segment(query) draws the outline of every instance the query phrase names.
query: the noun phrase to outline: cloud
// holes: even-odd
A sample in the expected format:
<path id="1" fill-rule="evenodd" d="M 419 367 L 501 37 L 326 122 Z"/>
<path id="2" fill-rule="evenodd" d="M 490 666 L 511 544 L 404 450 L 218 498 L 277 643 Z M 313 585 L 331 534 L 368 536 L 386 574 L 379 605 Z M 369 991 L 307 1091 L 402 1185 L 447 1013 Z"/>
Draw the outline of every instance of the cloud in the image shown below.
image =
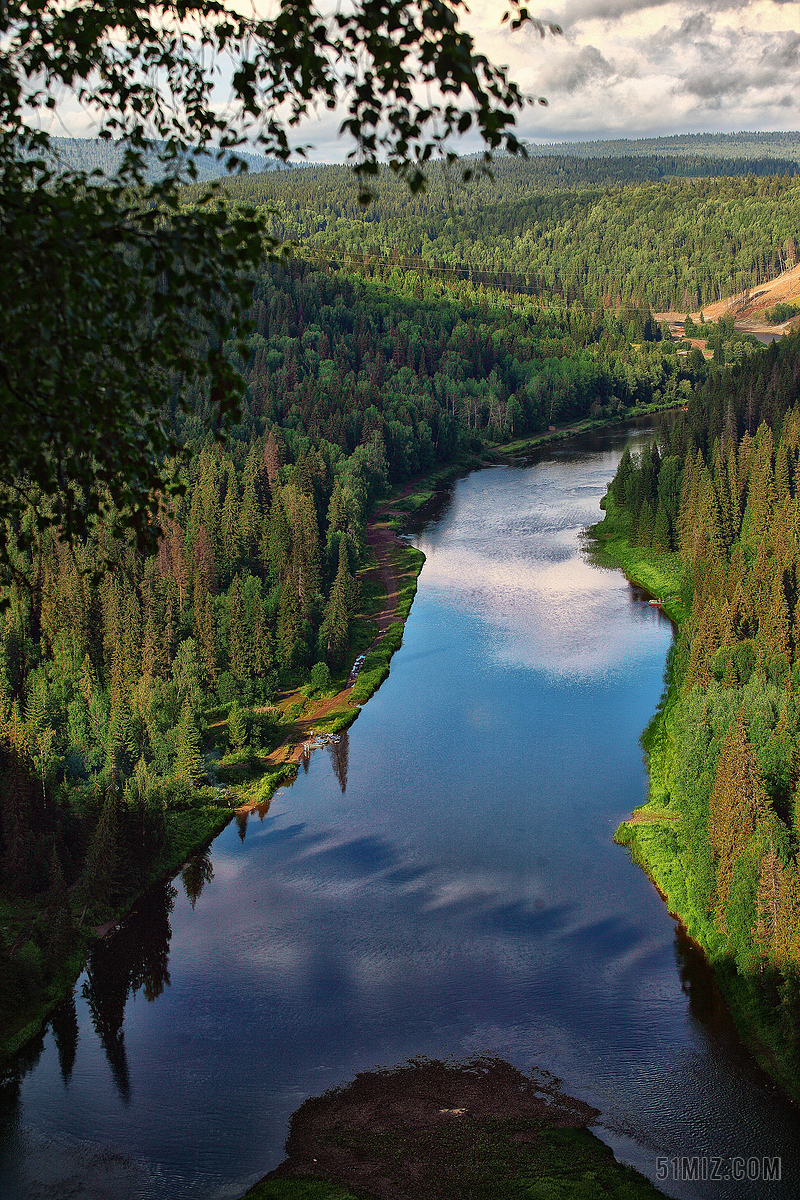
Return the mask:
<path id="1" fill-rule="evenodd" d="M 519 117 L 519 133 L 530 140 L 585 139 L 699 132 L 796 129 L 800 123 L 800 0 L 701 0 L 699 7 L 686 0 L 550 0 L 550 7 L 531 6 L 538 17 L 563 25 L 564 37 L 541 37 L 530 27 L 514 31 L 500 22 L 508 0 L 481 0 L 464 19 L 478 50 L 493 62 L 504 64 L 526 94 L 548 97 L 549 106 L 526 109 Z M 353 145 L 337 133 L 344 113 L 322 109 L 291 132 L 293 144 L 311 143 L 310 161 L 344 161 Z M 94 132 L 86 114 L 65 97 L 52 132 L 85 135 Z M 458 146 L 465 153 L 481 148 L 472 134 Z M 228 99 L 221 84 L 220 104 Z"/>
<path id="2" fill-rule="evenodd" d="M 793 33 L 772 36 L 765 42 L 749 32 L 737 34 L 732 31 L 714 45 L 708 43 L 704 62 L 695 64 L 681 76 L 681 85 L 675 90 L 692 95 L 705 102 L 720 102 L 725 99 L 740 96 L 749 91 L 758 91 L 766 100 L 772 88 L 779 87 L 783 90 L 792 76 L 800 83 L 800 35 Z M 776 97 L 772 103 L 781 103 Z"/>
<path id="3" fill-rule="evenodd" d="M 526 111 L 519 122 L 522 135 L 533 140 L 583 139 L 664 135 L 686 132 L 797 129 L 797 97 L 800 93 L 800 3 L 796 0 L 706 0 L 698 7 L 681 0 L 567 0 L 540 14 L 564 25 L 564 39 L 517 37 L 492 25 L 496 14 L 489 6 L 481 6 L 478 43 L 492 60 L 505 62 L 525 92 L 548 97 L 549 107 Z"/>
<path id="4" fill-rule="evenodd" d="M 615 69 L 595 46 L 585 46 L 561 57 L 541 76 L 541 87 L 548 95 L 563 94 L 572 95 L 592 85 L 604 82 L 615 74 Z"/>
<path id="5" fill-rule="evenodd" d="M 569 0 L 566 5 L 554 19 L 567 30 L 579 23 L 595 20 L 614 22 L 631 18 L 638 13 L 668 4 L 672 0 Z"/>

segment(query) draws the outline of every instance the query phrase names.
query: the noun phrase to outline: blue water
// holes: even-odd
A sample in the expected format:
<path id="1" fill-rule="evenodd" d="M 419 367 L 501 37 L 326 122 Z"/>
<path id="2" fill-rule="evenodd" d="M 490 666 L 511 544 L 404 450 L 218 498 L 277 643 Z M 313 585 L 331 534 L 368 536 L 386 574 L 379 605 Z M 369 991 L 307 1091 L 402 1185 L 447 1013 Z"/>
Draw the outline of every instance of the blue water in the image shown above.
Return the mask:
<path id="1" fill-rule="evenodd" d="M 783 1183 L 689 1183 L 671 1179 L 661 1186 L 675 1196 L 794 1196 L 800 1179 L 798 1115 L 742 1052 L 701 958 L 686 943 L 652 885 L 612 840 L 614 828 L 647 793 L 639 736 L 658 703 L 672 627 L 620 573 L 590 565 L 580 531 L 600 516 L 598 505 L 625 445 L 647 436 L 642 430 L 604 434 L 517 465 L 480 470 L 460 480 L 414 540 L 427 556 L 414 606 L 388 679 L 336 750 L 318 749 L 294 785 L 277 793 L 268 809 L 224 830 L 210 852 L 213 875 L 192 906 L 180 879 L 144 900 L 121 934 L 105 943 L 76 990 L 77 1040 L 67 1012 L 5 1083 L 0 1195 L 129 1199 L 233 1198 L 281 1160 L 289 1115 L 306 1097 L 350 1080 L 358 1070 L 416 1056 L 497 1052 L 525 1070 L 537 1065 L 562 1077 L 565 1088 L 601 1109 L 598 1131 L 623 1158 L 656 1178 L 658 1157 L 782 1155 Z"/>

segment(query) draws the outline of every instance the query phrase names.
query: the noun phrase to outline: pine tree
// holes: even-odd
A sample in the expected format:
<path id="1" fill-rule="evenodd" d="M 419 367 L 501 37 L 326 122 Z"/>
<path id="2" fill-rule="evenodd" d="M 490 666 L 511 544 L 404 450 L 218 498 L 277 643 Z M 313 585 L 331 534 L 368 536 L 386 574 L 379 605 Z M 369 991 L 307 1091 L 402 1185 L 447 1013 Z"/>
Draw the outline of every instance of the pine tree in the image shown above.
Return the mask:
<path id="1" fill-rule="evenodd" d="M 267 537 L 267 557 L 265 565 L 276 577 L 285 578 L 291 558 L 291 535 L 283 500 L 283 489 L 275 486 L 273 493 Z"/>
<path id="2" fill-rule="evenodd" d="M 264 464 L 268 479 L 270 490 L 273 490 L 277 478 L 281 463 L 278 449 L 273 431 L 271 430 L 264 449 Z"/>
<path id="3" fill-rule="evenodd" d="M 659 502 L 654 527 L 652 542 L 652 546 L 658 553 L 665 554 L 670 551 L 670 535 L 669 520 L 666 508 L 663 503 Z"/>
<path id="4" fill-rule="evenodd" d="M 226 463 L 225 498 L 222 510 L 220 526 L 220 535 L 222 559 L 224 566 L 224 574 L 229 578 L 229 573 L 238 561 L 241 553 L 241 544 L 239 527 L 241 507 L 238 482 L 233 464 L 229 459 Z"/>
<path id="5" fill-rule="evenodd" d="M 21 753 L 13 750 L 8 756 L 10 762 L 3 778 L 0 799 L 2 807 L 2 843 L 3 847 L 2 876 L 3 885 L 10 893 L 23 894 L 36 889 L 37 833 L 34 817 L 35 812 L 34 799 L 36 785 Z"/>
<path id="6" fill-rule="evenodd" d="M 197 538 L 193 546 L 192 555 L 195 568 L 195 583 L 199 577 L 205 590 L 211 595 L 216 595 L 218 591 L 218 582 L 213 545 L 206 524 L 202 523 L 199 528 Z"/>
<path id="7" fill-rule="evenodd" d="M 207 688 L 215 686 L 217 679 L 217 660 L 216 627 L 209 594 L 202 577 L 198 574 L 195 578 L 193 607 L 194 627 L 203 677 Z"/>
<path id="8" fill-rule="evenodd" d="M 47 960 L 51 973 L 62 965 L 72 946 L 74 938 L 74 922 L 67 887 L 59 854 L 54 843 L 52 847 L 50 863 L 50 885 L 46 905 L 48 916 Z"/>
<path id="9" fill-rule="evenodd" d="M 245 624 L 246 618 L 242 593 L 241 577 L 237 574 L 233 580 L 226 599 L 229 665 L 232 673 L 239 681 L 244 681 L 249 677 L 246 629 Z"/>
<path id="10" fill-rule="evenodd" d="M 339 561 L 336 575 L 324 614 L 319 636 L 320 645 L 329 661 L 335 665 L 341 662 L 347 649 L 349 633 L 349 623 L 354 582 L 350 573 L 346 537 L 341 537 L 339 547 Z"/>
<path id="11" fill-rule="evenodd" d="M 649 500 L 645 499 L 639 511 L 638 518 L 636 525 L 636 540 L 637 544 L 643 547 L 647 547 L 651 546 L 654 526 L 652 508 Z"/>
<path id="12" fill-rule="evenodd" d="M 302 636 L 302 620 L 296 587 L 291 580 L 287 580 L 282 584 L 279 604 L 277 636 L 280 659 L 284 666 L 288 667 L 292 665 L 296 647 Z"/>
<path id="13" fill-rule="evenodd" d="M 108 788 L 98 822 L 86 856 L 80 892 L 83 902 L 99 915 L 108 909 L 116 894 L 118 879 L 119 859 L 118 800 L 116 789 L 113 785 Z"/>
<path id="14" fill-rule="evenodd" d="M 238 534 L 245 557 L 254 558 L 258 550 L 259 532 L 263 521 L 256 483 L 255 465 L 252 460 L 252 455 L 257 447 L 253 446 L 247 460 L 243 482 L 243 494 L 238 523 Z"/>
<path id="15" fill-rule="evenodd" d="M 757 896 L 757 915 L 754 933 L 755 941 L 761 957 L 769 961 L 777 959 L 780 953 L 782 939 L 780 925 L 782 897 L 784 890 L 784 866 L 773 841 L 770 841 L 767 849 L 761 860 Z"/>

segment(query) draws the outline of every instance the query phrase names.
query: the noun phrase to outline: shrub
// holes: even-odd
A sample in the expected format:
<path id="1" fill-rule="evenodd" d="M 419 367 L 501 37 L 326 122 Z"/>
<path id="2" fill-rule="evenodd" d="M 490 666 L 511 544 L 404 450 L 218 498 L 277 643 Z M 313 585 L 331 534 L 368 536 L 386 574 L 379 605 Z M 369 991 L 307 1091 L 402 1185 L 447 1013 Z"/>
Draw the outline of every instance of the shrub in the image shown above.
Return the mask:
<path id="1" fill-rule="evenodd" d="M 317 662 L 311 670 L 311 682 L 312 686 L 315 691 L 326 691 L 330 686 L 331 680 L 329 666 L 324 662 Z"/>

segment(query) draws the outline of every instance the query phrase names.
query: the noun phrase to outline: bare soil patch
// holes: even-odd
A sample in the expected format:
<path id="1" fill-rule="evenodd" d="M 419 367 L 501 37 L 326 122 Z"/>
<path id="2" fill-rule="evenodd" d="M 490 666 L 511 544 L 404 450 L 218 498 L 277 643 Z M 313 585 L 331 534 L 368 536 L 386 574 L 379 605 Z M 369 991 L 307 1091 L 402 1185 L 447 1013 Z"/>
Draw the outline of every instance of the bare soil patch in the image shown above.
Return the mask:
<path id="1" fill-rule="evenodd" d="M 536 1173 L 553 1150 L 541 1136 L 543 1131 L 583 1129 L 597 1119 L 599 1111 L 563 1093 L 558 1080 L 548 1075 L 528 1076 L 501 1058 L 477 1056 L 461 1063 L 416 1059 L 394 1068 L 360 1073 L 350 1084 L 305 1101 L 292 1117 L 286 1148 L 288 1158 L 265 1179 L 309 1177 L 325 1178 L 385 1200 L 451 1200 L 472 1194 L 471 1188 L 500 1185 L 504 1174 Z"/>
<path id="2" fill-rule="evenodd" d="M 788 328 L 794 328 L 800 325 L 800 317 L 780 325 L 773 325 L 766 321 L 765 311 L 780 302 L 800 302 L 800 263 L 770 281 L 759 285 L 749 293 L 723 299 L 703 307 L 703 314 L 707 321 L 715 321 L 730 312 L 734 313 L 736 330 L 743 333 L 779 333 Z M 658 321 L 681 322 L 690 314 L 695 321 L 699 321 L 700 309 L 689 314 L 670 312 L 657 313 L 653 315 Z"/>

